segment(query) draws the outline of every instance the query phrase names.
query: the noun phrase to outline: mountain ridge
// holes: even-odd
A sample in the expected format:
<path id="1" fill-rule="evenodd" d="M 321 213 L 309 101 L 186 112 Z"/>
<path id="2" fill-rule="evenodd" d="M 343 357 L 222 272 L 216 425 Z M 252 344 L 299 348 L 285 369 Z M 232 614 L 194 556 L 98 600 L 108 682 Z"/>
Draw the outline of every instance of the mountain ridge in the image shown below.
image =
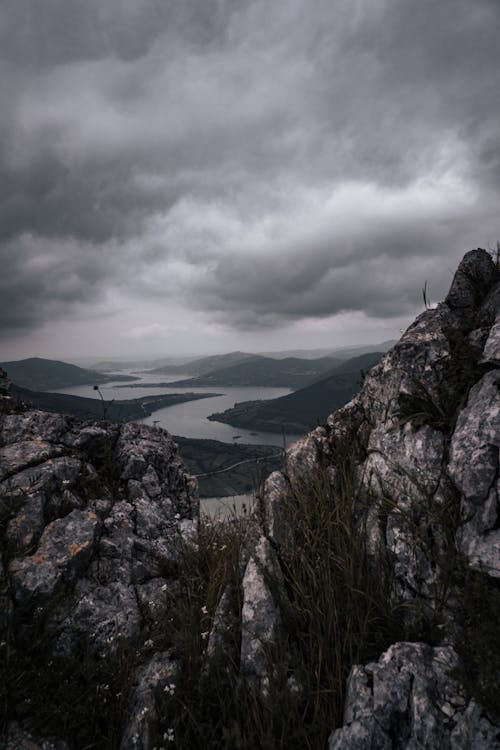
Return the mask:
<path id="1" fill-rule="evenodd" d="M 58 360 L 53 360 L 37 357 L 19 360 L 2 362 L 0 367 L 9 373 L 11 380 L 19 386 L 32 390 L 45 391 L 81 385 L 98 385 L 117 380 L 124 382 L 131 382 L 137 380 L 135 376 L 125 375 L 115 375 L 111 376 L 92 370 Z"/>

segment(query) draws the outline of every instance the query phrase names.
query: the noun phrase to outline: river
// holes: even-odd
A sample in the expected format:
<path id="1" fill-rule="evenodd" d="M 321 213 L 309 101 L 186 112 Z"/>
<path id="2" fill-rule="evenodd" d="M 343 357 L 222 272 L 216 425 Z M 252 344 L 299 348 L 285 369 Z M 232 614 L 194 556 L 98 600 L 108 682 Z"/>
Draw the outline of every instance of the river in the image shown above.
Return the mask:
<path id="1" fill-rule="evenodd" d="M 284 437 L 281 433 L 255 432 L 208 420 L 208 415 L 231 408 L 237 402 L 253 400 L 278 398 L 291 392 L 288 388 L 254 387 L 244 387 L 178 388 L 166 386 L 159 388 L 150 387 L 134 388 L 118 382 L 110 382 L 99 387 L 103 397 L 107 401 L 114 399 L 134 399 L 143 396 L 170 393 L 219 393 L 219 396 L 186 402 L 161 409 L 140 421 L 151 425 L 156 424 L 173 434 L 193 438 L 211 439 L 231 443 L 236 441 L 249 444 L 271 445 L 284 446 Z M 214 516 L 225 516 L 233 512 L 233 505 L 239 513 L 244 504 L 248 509 L 254 500 L 250 494 L 242 496 L 206 499 L 202 504 L 203 513 Z M 190 376 L 180 374 L 173 376 L 144 373 L 140 375 L 140 382 L 146 384 L 152 382 L 173 382 Z M 86 397 L 99 398 L 99 393 L 90 385 L 61 389 L 56 392 Z M 296 435 L 285 435 L 286 446 L 290 444 L 302 436 Z"/>
<path id="2" fill-rule="evenodd" d="M 211 439 L 229 443 L 237 441 L 242 443 L 283 446 L 284 438 L 281 433 L 251 431 L 206 419 L 211 413 L 223 411 L 242 401 L 274 399 L 291 393 L 291 389 L 271 387 L 185 387 L 179 388 L 166 386 L 161 388 L 148 387 L 134 388 L 118 382 L 110 382 L 99 387 L 103 397 L 107 402 L 113 399 L 136 399 L 142 396 L 189 392 L 198 393 L 219 393 L 219 396 L 186 402 L 161 409 L 139 421 L 149 424 L 156 424 L 175 435 L 201 439 Z M 99 393 L 90 385 L 61 389 L 56 392 L 99 399 Z M 174 376 L 145 374 L 139 375 L 141 383 L 172 382 L 191 376 L 178 374 Z M 286 445 L 298 439 L 300 435 L 285 435 Z"/>

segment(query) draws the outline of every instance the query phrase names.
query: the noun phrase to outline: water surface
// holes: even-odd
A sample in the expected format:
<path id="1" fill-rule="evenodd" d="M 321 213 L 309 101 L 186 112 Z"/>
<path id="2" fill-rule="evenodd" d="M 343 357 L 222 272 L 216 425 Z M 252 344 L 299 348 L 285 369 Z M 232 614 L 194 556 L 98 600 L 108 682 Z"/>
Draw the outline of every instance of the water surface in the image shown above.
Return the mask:
<path id="1" fill-rule="evenodd" d="M 208 420 L 208 415 L 233 407 L 235 403 L 253 400 L 278 398 L 291 392 L 290 388 L 262 387 L 201 387 L 197 388 L 153 387 L 135 388 L 116 382 L 112 382 L 98 386 L 106 402 L 115 399 L 136 399 L 142 396 L 189 392 L 198 393 L 218 393 L 222 395 L 183 403 L 160 409 L 139 421 L 151 425 L 156 424 L 167 430 L 172 434 L 192 438 L 218 440 L 224 442 L 240 442 L 249 444 L 276 445 L 283 447 L 285 439 L 286 445 L 298 439 L 300 435 L 285 435 L 278 433 L 252 431 Z M 162 375 L 146 373 L 140 375 L 140 383 L 174 382 L 190 375 Z M 57 390 L 57 392 L 100 399 L 99 393 L 90 385 Z"/>

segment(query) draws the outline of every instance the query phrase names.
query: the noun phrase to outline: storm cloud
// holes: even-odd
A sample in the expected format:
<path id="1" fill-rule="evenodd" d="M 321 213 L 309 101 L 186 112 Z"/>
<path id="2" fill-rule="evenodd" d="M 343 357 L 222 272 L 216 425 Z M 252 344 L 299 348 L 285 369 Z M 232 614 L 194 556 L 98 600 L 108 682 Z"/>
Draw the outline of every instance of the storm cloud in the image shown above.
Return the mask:
<path id="1" fill-rule="evenodd" d="M 116 318 L 110 337 L 120 330 L 120 309 L 127 308 L 137 325 L 130 330 L 159 332 L 201 315 L 206 324 L 241 331 L 265 331 L 350 313 L 381 321 L 409 319 L 419 307 L 423 280 L 430 279 L 437 297 L 445 291 L 452 270 L 465 250 L 497 241 L 500 186 L 500 51 L 497 38 L 500 10 L 497 0 L 421 0 L 289 0 L 236 2 L 232 0 L 86 0 L 8 0 L 0 6 L 0 169 L 1 337 L 35 341 L 38 328 L 58 322 Z"/>

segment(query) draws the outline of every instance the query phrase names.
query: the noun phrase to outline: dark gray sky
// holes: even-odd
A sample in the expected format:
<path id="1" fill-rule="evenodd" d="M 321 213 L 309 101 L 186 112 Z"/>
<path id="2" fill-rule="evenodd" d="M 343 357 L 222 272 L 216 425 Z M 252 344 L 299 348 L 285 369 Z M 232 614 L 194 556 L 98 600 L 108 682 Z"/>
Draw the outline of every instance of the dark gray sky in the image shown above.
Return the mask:
<path id="1" fill-rule="evenodd" d="M 421 290 L 426 279 L 433 301 L 441 298 L 463 253 L 472 247 L 494 245 L 499 238 L 500 156 L 500 0 L 129 0 L 2 0 L 0 7 L 0 357 L 108 355 L 333 346 L 392 338 L 422 309 Z"/>

